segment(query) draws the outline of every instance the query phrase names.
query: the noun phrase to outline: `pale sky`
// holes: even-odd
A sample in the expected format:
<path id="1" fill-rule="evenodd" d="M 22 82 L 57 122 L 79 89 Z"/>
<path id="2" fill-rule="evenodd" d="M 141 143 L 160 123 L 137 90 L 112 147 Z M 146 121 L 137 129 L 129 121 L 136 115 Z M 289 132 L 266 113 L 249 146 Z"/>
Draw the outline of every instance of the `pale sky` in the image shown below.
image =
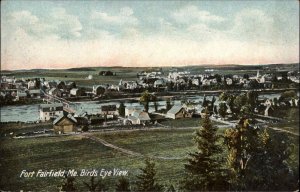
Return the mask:
<path id="1" fill-rule="evenodd" d="M 299 1 L 295 0 L 273 1 L 266 0 L 252 1 L 231 0 L 225 1 L 161 1 L 157 0 L 145 1 L 74 1 L 52 1 L 9 0 L 1 2 L 1 70 L 44 68 L 65 68 L 99 66 L 119 66 L 136 67 L 141 66 L 174 66 L 212 64 L 258 64 L 281 63 L 299 63 Z"/>

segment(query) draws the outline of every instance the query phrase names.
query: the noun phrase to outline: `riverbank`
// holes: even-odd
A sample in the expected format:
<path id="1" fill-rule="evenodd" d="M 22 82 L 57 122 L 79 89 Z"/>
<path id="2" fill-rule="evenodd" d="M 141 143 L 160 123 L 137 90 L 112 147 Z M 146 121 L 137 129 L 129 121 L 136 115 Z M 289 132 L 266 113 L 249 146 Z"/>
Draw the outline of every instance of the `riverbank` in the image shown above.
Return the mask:
<path id="1" fill-rule="evenodd" d="M 223 90 L 225 89 L 219 90 L 196 90 L 174 91 L 151 92 L 159 98 L 157 99 L 165 100 L 169 98 L 178 97 L 190 96 L 195 95 L 217 96 L 223 92 L 227 92 L 230 93 L 235 94 L 243 92 L 254 91 L 264 94 L 280 93 L 285 91 L 292 90 L 298 91 L 298 88 L 284 88 L 280 89 L 229 89 Z M 72 103 L 87 102 L 102 102 L 100 103 L 107 102 L 119 102 L 124 101 L 133 102 L 138 101 L 143 93 L 119 93 L 117 94 L 108 94 L 101 96 L 92 98 L 92 97 L 87 96 L 63 98 Z M 24 100 L 7 103 L 3 102 L 0 103 L 1 107 L 8 106 L 16 106 L 27 105 L 40 104 L 44 103 L 43 98 L 37 99 L 32 99 L 28 98 Z"/>

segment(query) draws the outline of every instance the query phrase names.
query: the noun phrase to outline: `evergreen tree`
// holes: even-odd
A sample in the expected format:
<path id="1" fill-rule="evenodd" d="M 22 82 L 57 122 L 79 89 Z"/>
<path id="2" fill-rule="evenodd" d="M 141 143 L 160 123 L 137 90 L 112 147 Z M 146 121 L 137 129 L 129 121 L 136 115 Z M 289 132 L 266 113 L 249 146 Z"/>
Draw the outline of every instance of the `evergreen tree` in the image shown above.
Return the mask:
<path id="1" fill-rule="evenodd" d="M 96 192 L 96 191 L 100 192 L 107 191 L 107 189 L 104 184 L 103 184 L 101 179 L 100 179 L 96 182 L 95 183 L 95 178 L 96 177 L 92 176 L 90 182 L 90 184 L 86 182 L 83 182 L 83 184 L 87 187 L 88 191 L 92 192 Z"/>
<path id="2" fill-rule="evenodd" d="M 204 120 L 203 118 L 202 126 L 195 134 L 194 140 L 197 146 L 197 151 L 189 154 L 188 164 L 185 165 L 185 170 L 187 174 L 182 187 L 185 189 L 195 191 L 227 190 L 227 184 L 225 178 L 225 173 L 222 167 L 222 159 L 217 157 L 222 151 L 220 146 L 218 143 L 219 137 L 217 134 L 217 128 L 213 126 L 209 118 L 208 110 L 206 108 L 206 114 Z"/>
<path id="3" fill-rule="evenodd" d="M 154 106 L 155 111 L 159 110 L 158 109 L 157 97 L 156 99 L 156 97 L 153 98 Z"/>
<path id="4" fill-rule="evenodd" d="M 119 107 L 118 110 L 120 116 L 124 117 L 125 115 L 125 106 L 123 102 L 121 102 Z"/>
<path id="5" fill-rule="evenodd" d="M 60 191 L 69 192 L 70 192 L 76 191 L 76 189 L 74 185 L 75 178 L 73 177 L 69 177 L 65 175 L 65 179 L 64 177 L 62 185 L 59 188 Z"/>
<path id="6" fill-rule="evenodd" d="M 172 108 L 171 103 L 169 97 L 166 102 L 166 111 L 168 111 Z"/>
<path id="7" fill-rule="evenodd" d="M 146 165 L 145 168 L 141 168 L 142 173 L 139 175 L 137 177 L 138 180 L 136 184 L 137 186 L 137 191 L 161 191 L 163 187 L 156 183 L 155 174 L 156 176 L 155 163 L 150 161 L 150 159 L 146 159 L 145 162 Z"/>
<path id="8" fill-rule="evenodd" d="M 224 118 L 225 118 L 226 114 L 226 112 L 227 108 L 226 103 L 221 102 L 219 105 L 219 111 L 218 111 L 221 117 Z"/>
<path id="9" fill-rule="evenodd" d="M 204 96 L 203 103 L 202 102 L 202 107 L 205 107 L 203 108 L 208 107 L 209 102 L 206 98 L 206 96 Z"/>
<path id="10" fill-rule="evenodd" d="M 129 192 L 130 190 L 130 185 L 128 179 L 124 178 L 126 177 L 121 177 L 118 181 L 118 183 L 116 185 L 116 191 L 119 192 Z"/>
<path id="11" fill-rule="evenodd" d="M 167 186 L 165 190 L 163 191 L 168 192 L 176 192 L 175 188 L 172 183 L 171 185 Z"/>

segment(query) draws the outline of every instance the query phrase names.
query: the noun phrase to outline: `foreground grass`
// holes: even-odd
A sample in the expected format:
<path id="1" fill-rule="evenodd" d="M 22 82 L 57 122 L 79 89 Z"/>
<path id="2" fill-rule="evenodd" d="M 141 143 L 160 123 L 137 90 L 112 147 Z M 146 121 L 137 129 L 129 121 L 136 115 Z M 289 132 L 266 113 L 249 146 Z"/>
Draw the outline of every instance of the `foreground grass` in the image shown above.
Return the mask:
<path id="1" fill-rule="evenodd" d="M 133 185 L 140 170 L 144 165 L 144 157 L 129 156 L 118 151 L 107 147 L 95 141 L 77 135 L 75 136 L 65 136 L 38 138 L 20 139 L 7 139 L 1 141 L 0 154 L 0 189 L 7 191 L 31 190 L 32 191 L 57 191 L 62 179 L 63 178 L 20 178 L 19 176 L 22 170 L 35 171 L 40 169 L 47 170 L 60 170 L 75 169 L 79 171 L 82 169 L 99 169 L 111 170 L 115 168 L 126 170 L 129 172 L 128 178 Z M 153 158 L 156 164 L 157 178 L 161 184 L 172 183 L 176 185 L 183 176 L 184 166 L 188 152 L 194 151 L 195 147 L 192 139 L 195 129 L 175 129 L 147 130 L 137 130 L 117 132 L 95 133 L 93 135 L 119 147 L 143 154 L 143 156 L 176 158 L 181 157 L 182 159 L 165 160 L 157 158 Z M 299 167 L 298 159 L 298 138 L 292 137 L 291 141 L 295 146 L 293 153 L 289 162 L 293 167 Z M 82 181 L 89 182 L 90 177 L 76 177 L 75 187 L 80 191 L 86 191 Z M 118 177 L 106 177 L 103 182 L 113 191 Z M 220 154 L 220 156 L 226 157 L 226 154 Z M 217 132 L 223 133 L 224 129 Z"/>
<path id="2" fill-rule="evenodd" d="M 125 169 L 129 171 L 129 178 L 131 182 L 135 182 L 135 177 L 139 172 L 139 168 L 144 167 L 144 158 L 125 155 L 115 150 L 106 147 L 94 141 L 76 136 L 64 136 L 60 137 L 41 138 L 17 139 L 2 140 L 0 151 L 0 170 L 1 174 L 0 179 L 0 190 L 39 190 L 54 191 L 61 182 L 61 178 L 18 178 L 22 170 L 35 170 L 42 169 L 46 170 L 73 169 L 79 170 L 84 169 L 112 169 L 114 168 Z M 98 134 L 99 137 L 103 137 L 109 141 L 115 141 L 114 144 L 118 144 L 122 147 L 127 147 L 147 155 L 161 155 L 184 156 L 186 152 L 193 149 L 192 137 L 193 130 L 182 130 L 178 131 L 162 131 L 136 132 L 120 134 L 106 134 L 102 135 Z M 184 159 L 180 160 L 163 160 L 155 159 L 158 179 L 164 183 L 171 181 L 176 183 L 183 170 Z M 83 185 L 82 181 L 89 181 L 90 177 L 76 177 L 76 186 L 80 190 L 86 190 Z M 118 177 L 108 177 L 103 180 L 107 186 L 114 187 Z"/>

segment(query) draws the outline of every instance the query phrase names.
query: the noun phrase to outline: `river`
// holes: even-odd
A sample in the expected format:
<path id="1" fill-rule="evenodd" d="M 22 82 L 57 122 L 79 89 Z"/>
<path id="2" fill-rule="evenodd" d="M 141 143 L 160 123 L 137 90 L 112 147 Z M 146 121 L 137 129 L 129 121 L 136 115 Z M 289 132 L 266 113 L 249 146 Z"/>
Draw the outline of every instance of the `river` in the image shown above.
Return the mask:
<path id="1" fill-rule="evenodd" d="M 39 121 L 39 104 L 34 104 L 32 105 L 7 106 L 1 107 L 1 117 L 0 122 L 15 122 L 19 121 L 22 122 Z M 75 109 L 78 114 L 85 111 L 90 114 L 95 114 L 101 112 L 101 106 L 106 105 L 111 105 L 115 104 L 115 105 L 119 106 L 120 102 L 113 102 L 101 103 L 98 101 L 91 101 L 87 102 L 74 102 L 71 107 Z M 186 99 L 193 102 L 198 103 L 203 100 L 203 96 L 196 96 L 186 96 Z M 262 94 L 258 97 L 262 98 L 261 97 L 273 99 L 275 97 L 279 97 L 281 93 L 273 93 L 271 94 Z M 138 102 L 125 102 L 124 105 L 127 106 L 139 106 L 144 107 Z M 158 101 L 157 104 L 159 110 L 166 107 L 166 101 Z M 154 111 L 154 103 L 150 101 L 149 106 L 149 112 Z M 175 100 L 171 102 L 172 105 L 176 104 L 180 104 L 182 102 L 179 100 Z M 211 100 L 213 96 L 206 96 L 207 100 Z M 218 99 L 216 96 L 216 104 L 218 104 Z M 299 91 L 298 94 L 299 96 Z"/>

